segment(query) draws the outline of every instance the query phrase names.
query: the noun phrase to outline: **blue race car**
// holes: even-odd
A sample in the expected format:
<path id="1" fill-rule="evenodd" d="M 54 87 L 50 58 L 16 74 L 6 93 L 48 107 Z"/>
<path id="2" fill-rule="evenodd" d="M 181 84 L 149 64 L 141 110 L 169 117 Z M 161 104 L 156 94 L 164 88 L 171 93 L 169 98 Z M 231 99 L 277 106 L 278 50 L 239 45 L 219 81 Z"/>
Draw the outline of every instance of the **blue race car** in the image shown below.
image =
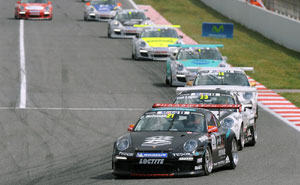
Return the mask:
<path id="1" fill-rule="evenodd" d="M 212 45 L 214 44 L 206 45 L 193 45 L 173 44 L 168 47 L 180 47 L 176 57 L 172 57 L 166 61 L 166 84 L 170 84 L 172 86 L 184 86 L 187 81 L 192 81 L 196 77 L 198 69 L 201 67 L 229 67 L 226 61 L 227 57 L 222 56 L 218 48 L 223 46 L 222 44 Z"/>
<path id="2" fill-rule="evenodd" d="M 86 21 L 93 20 L 104 21 L 108 21 L 113 18 L 116 14 L 116 10 L 120 10 L 121 8 L 121 3 L 116 3 L 116 1 L 114 0 L 91 0 L 91 1 L 86 3 L 84 14 L 84 20 Z"/>

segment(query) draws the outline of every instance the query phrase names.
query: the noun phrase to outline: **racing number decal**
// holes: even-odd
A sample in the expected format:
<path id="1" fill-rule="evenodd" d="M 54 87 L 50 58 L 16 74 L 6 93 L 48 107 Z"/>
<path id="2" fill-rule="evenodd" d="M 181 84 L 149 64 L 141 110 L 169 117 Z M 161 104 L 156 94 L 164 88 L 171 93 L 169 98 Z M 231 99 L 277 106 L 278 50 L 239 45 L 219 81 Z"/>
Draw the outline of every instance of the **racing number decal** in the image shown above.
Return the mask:
<path id="1" fill-rule="evenodd" d="M 218 75 L 220 76 L 224 76 L 224 72 L 219 72 Z"/>
<path id="2" fill-rule="evenodd" d="M 168 114 L 166 118 L 174 118 L 174 114 Z"/>
<path id="3" fill-rule="evenodd" d="M 208 99 L 208 95 L 201 95 L 200 98 L 202 101 L 203 99 L 206 100 Z"/>

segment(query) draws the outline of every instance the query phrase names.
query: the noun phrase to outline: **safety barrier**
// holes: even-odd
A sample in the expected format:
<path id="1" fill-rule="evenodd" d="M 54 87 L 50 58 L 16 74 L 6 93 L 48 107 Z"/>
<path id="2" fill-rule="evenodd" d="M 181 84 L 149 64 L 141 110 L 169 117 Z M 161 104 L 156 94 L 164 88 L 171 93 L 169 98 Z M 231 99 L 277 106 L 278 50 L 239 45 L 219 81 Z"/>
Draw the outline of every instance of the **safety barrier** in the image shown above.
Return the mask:
<path id="1" fill-rule="evenodd" d="M 300 52 L 300 21 L 283 16 L 268 10 L 255 6 L 249 4 L 242 0 L 200 0 L 207 5 L 229 18 L 247 27 L 248 28 L 258 32 L 277 43 L 294 50 Z"/>

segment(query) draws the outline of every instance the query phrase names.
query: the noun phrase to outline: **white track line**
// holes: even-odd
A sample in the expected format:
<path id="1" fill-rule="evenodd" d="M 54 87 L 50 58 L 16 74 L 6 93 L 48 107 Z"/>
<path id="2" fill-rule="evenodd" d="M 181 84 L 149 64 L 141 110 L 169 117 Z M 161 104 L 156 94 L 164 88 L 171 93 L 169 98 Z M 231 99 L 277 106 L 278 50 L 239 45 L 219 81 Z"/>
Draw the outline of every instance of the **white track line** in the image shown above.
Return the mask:
<path id="1" fill-rule="evenodd" d="M 151 109 L 149 108 L 66 108 L 52 107 L 54 108 L 48 107 L 27 107 L 23 108 L 17 107 L 0 107 L 0 110 L 34 110 L 62 110 L 79 111 L 143 111 Z"/>
<path id="2" fill-rule="evenodd" d="M 19 104 L 19 108 L 26 108 L 27 89 L 26 74 L 26 67 L 25 54 L 24 37 L 24 20 L 20 20 L 19 37 L 20 56 L 20 91 Z"/>
<path id="3" fill-rule="evenodd" d="M 132 0 L 128 0 L 132 5 L 135 9 L 139 9 L 138 8 L 134 1 Z"/>

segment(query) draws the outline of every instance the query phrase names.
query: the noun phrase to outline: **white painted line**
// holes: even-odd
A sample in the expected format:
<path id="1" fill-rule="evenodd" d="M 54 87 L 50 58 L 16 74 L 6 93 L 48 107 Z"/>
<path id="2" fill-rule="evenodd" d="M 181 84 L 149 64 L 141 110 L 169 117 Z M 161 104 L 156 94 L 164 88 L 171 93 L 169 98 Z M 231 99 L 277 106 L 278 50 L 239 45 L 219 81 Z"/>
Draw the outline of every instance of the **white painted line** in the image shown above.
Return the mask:
<path id="1" fill-rule="evenodd" d="M 20 56 L 20 91 L 19 104 L 19 108 L 26 108 L 27 89 L 26 74 L 26 67 L 25 54 L 24 37 L 24 20 L 20 20 L 19 37 Z"/>
<path id="2" fill-rule="evenodd" d="M 23 108 L 17 107 L 0 107 L 0 110 L 34 110 L 62 110 L 79 111 L 143 111 L 151 109 L 149 108 L 69 108 L 49 107 L 27 107 Z"/>
<path id="3" fill-rule="evenodd" d="M 132 0 L 128 0 L 132 5 L 135 9 L 139 9 L 138 8 L 134 1 Z"/>

